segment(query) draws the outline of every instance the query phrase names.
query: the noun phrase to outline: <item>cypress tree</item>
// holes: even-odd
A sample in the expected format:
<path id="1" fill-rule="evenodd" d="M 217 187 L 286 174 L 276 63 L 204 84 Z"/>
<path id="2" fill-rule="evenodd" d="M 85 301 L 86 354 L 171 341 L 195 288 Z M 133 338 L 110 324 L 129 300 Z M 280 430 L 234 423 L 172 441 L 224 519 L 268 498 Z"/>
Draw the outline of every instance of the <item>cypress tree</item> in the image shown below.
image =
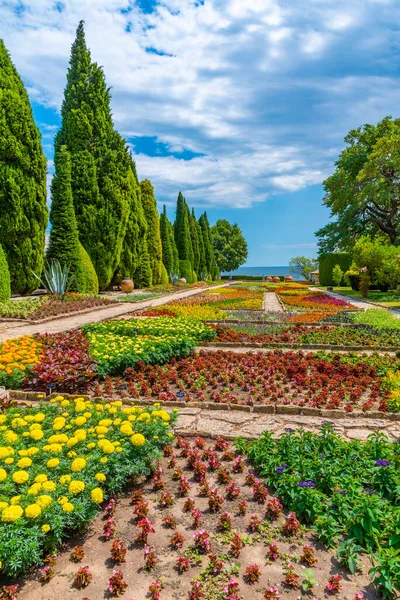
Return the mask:
<path id="1" fill-rule="evenodd" d="M 69 153 L 63 145 L 55 156 L 55 175 L 52 180 L 51 189 L 52 201 L 50 213 L 51 230 L 49 244 L 46 255 L 47 260 L 57 259 L 63 267 L 65 263 L 70 266 L 70 273 L 73 278 L 70 290 L 85 293 L 85 284 L 79 238 L 72 197 L 71 178 L 71 162 Z"/>
<path id="2" fill-rule="evenodd" d="M 197 220 L 196 221 L 197 235 L 198 239 L 199 249 L 199 257 L 198 276 L 199 280 L 205 279 L 207 275 L 205 261 L 205 253 L 204 244 L 201 226 Z"/>
<path id="3" fill-rule="evenodd" d="M 147 243 L 152 273 L 152 281 L 153 285 L 161 284 L 162 274 L 162 244 L 160 234 L 160 226 L 156 200 L 154 196 L 154 189 L 151 183 L 147 178 L 140 183 L 141 193 L 141 198 L 145 216 L 147 223 Z"/>
<path id="4" fill-rule="evenodd" d="M 42 150 L 40 133 L 34 121 L 28 95 L 2 40 L 0 40 L 0 242 L 7 258 L 11 280 L 12 291 L 18 293 L 28 293 L 37 287 L 37 280 L 32 271 L 40 276 L 43 265 L 45 238 L 48 214 L 46 203 L 46 160 Z"/>
<path id="5" fill-rule="evenodd" d="M 163 211 L 160 216 L 160 235 L 162 246 L 162 258 L 163 262 L 169 277 L 174 271 L 174 262 L 173 251 L 171 243 L 170 233 L 168 225 L 169 224 L 166 212 L 166 205 L 163 206 Z"/>
<path id="6" fill-rule="evenodd" d="M 191 241 L 189 219 L 190 216 L 187 204 L 181 192 L 179 192 L 177 202 L 176 217 L 174 225 L 174 236 L 178 252 L 179 260 L 190 260 L 193 269 L 193 250 Z"/>
<path id="7" fill-rule="evenodd" d="M 213 277 L 213 275 L 215 268 L 215 260 L 210 227 L 206 211 L 199 217 L 199 223 L 202 230 L 202 234 L 204 247 L 205 261 L 205 269 L 209 277 Z"/>
<path id="8" fill-rule="evenodd" d="M 8 265 L 5 254 L 0 244 L 0 302 L 5 302 L 9 300 L 11 295 L 10 275 Z"/>
<path id="9" fill-rule="evenodd" d="M 194 213 L 194 209 L 192 209 L 192 213 L 189 216 L 189 223 L 191 239 L 193 252 L 193 269 L 198 277 L 199 274 L 200 260 L 200 253 L 198 233 L 197 225 L 197 221 Z"/>
<path id="10" fill-rule="evenodd" d="M 170 221 L 167 221 L 168 230 L 169 234 L 170 241 L 170 245 L 172 249 L 173 263 L 173 268 L 172 273 L 179 276 L 179 270 L 180 272 L 179 263 L 179 256 L 177 247 L 175 242 L 174 231 L 173 227 Z"/>
<path id="11" fill-rule="evenodd" d="M 90 257 L 97 272 L 100 288 L 104 289 L 109 285 L 120 261 L 130 210 L 132 169 L 129 164 L 125 142 L 113 127 L 110 105 L 110 92 L 106 85 L 104 73 L 98 65 L 92 62 L 90 52 L 86 45 L 83 23 L 81 20 L 76 33 L 76 38 L 72 46 L 70 62 L 61 113 L 62 117 L 62 126 L 55 138 L 55 155 L 62 145 L 66 145 L 71 155 L 72 171 L 72 193 L 80 240 Z"/>
<path id="12" fill-rule="evenodd" d="M 147 224 L 141 200 L 141 192 L 136 173 L 136 166 L 131 154 L 129 152 L 126 156 L 129 165 L 128 174 L 126 182 L 129 202 L 129 216 L 120 259 L 119 264 L 114 274 L 113 281 L 115 284 L 119 284 L 123 278 L 128 277 L 133 279 L 136 286 L 143 287 L 148 287 L 151 285 L 150 272 L 149 273 L 150 266 L 147 243 Z M 139 270 L 141 261 L 143 264 Z"/>

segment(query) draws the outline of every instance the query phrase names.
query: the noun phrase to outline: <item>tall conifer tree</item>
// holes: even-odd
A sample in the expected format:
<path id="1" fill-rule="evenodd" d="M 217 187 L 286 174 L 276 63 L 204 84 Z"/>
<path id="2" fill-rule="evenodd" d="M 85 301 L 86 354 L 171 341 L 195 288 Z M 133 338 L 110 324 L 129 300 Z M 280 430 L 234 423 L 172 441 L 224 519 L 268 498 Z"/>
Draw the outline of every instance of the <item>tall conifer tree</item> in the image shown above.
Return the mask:
<path id="1" fill-rule="evenodd" d="M 46 255 L 47 260 L 57 259 L 63 267 L 64 263 L 70 266 L 70 273 L 73 277 L 71 291 L 84 292 L 85 286 L 78 231 L 73 204 L 71 184 L 71 165 L 70 156 L 65 146 L 61 146 L 55 157 L 55 175 L 51 183 L 52 201 L 50 215 L 51 227 L 49 245 Z"/>
<path id="2" fill-rule="evenodd" d="M 197 276 L 199 276 L 200 262 L 200 251 L 198 233 L 197 225 L 197 221 L 194 213 L 194 209 L 192 209 L 192 213 L 189 214 L 189 223 L 191 239 L 192 246 L 193 252 L 193 268 Z"/>
<path id="3" fill-rule="evenodd" d="M 204 247 L 205 261 L 205 268 L 209 276 L 212 277 L 215 270 L 215 260 L 213 247 L 210 227 L 206 211 L 199 217 L 199 223 L 202 230 Z"/>
<path id="4" fill-rule="evenodd" d="M 55 153 L 59 152 L 61 146 L 66 145 L 71 155 L 72 171 L 72 192 L 80 239 L 82 244 L 89 254 L 98 275 L 100 288 L 104 289 L 109 285 L 119 264 L 129 216 L 132 190 L 131 181 L 131 168 L 128 163 L 126 144 L 113 127 L 110 104 L 110 92 L 106 85 L 104 73 L 98 65 L 92 62 L 90 52 L 86 45 L 83 23 L 81 20 L 76 33 L 76 38 L 72 46 L 70 63 L 62 108 L 62 125 L 55 139 Z"/>
<path id="5" fill-rule="evenodd" d="M 190 215 L 186 201 L 181 192 L 179 192 L 177 202 L 176 217 L 174 225 L 174 233 L 175 241 L 178 252 L 179 260 L 189 260 L 193 270 L 193 250 L 191 240 L 189 219 Z"/>
<path id="6" fill-rule="evenodd" d="M 175 242 L 174 231 L 172 224 L 169 220 L 167 220 L 167 224 L 170 241 L 170 245 L 172 249 L 173 264 L 173 268 L 172 273 L 179 276 L 179 256 L 177 247 Z"/>
<path id="7" fill-rule="evenodd" d="M 0 242 L 6 255 L 10 273 L 12 291 L 18 293 L 28 293 L 37 287 L 37 280 L 32 271 L 40 276 L 42 270 L 46 230 L 48 214 L 46 203 L 46 160 L 42 150 L 40 134 L 34 120 L 27 92 L 14 66 L 2 40 L 0 40 Z"/>
<path id="8" fill-rule="evenodd" d="M 152 273 L 152 281 L 153 285 L 161 284 L 162 274 L 162 244 L 160 234 L 160 226 L 156 200 L 154 196 L 154 189 L 151 183 L 147 178 L 140 183 L 141 193 L 141 198 L 145 216 L 147 223 L 147 243 Z"/>
<path id="9" fill-rule="evenodd" d="M 169 224 L 166 211 L 166 205 L 163 206 L 163 211 L 160 216 L 160 234 L 162 246 L 162 257 L 164 265 L 169 277 L 174 271 L 174 264 L 173 249 L 171 243 L 170 235 Z"/>

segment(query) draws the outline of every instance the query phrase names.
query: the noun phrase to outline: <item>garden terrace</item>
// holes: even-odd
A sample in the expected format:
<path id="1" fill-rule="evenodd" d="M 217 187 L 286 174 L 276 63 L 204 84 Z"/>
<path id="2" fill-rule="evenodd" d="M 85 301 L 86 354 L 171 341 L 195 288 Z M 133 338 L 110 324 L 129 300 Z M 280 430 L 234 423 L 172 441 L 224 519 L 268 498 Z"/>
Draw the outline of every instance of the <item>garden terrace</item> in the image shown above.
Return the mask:
<path id="1" fill-rule="evenodd" d="M 111 579 L 116 570 L 121 574 L 119 589 L 123 596 L 133 594 L 138 597 L 225 600 L 261 598 L 281 598 L 296 600 L 303 589 L 340 590 L 348 598 L 378 600 L 378 593 L 371 584 L 368 574 L 371 564 L 369 557 L 360 548 L 352 551 L 357 568 L 349 570 L 348 562 L 318 541 L 316 533 L 302 524 L 266 487 L 243 453 L 241 457 L 233 446 L 221 437 L 211 442 L 198 437 L 191 442 L 181 438 L 164 448 L 164 456 L 150 478 L 139 482 L 105 505 L 103 513 L 91 526 L 87 534 L 75 538 L 51 563 L 51 576 L 46 578 L 47 572 L 42 571 L 42 580 L 31 580 L 22 587 L 19 596 L 23 600 L 47 594 L 46 599 L 58 596 L 81 600 L 83 594 L 93 598 L 102 598 L 117 581 Z M 89 574 L 84 580 L 88 589 L 78 589 L 77 573 L 86 567 Z M 312 494 L 316 490 L 299 488 L 299 492 Z"/>

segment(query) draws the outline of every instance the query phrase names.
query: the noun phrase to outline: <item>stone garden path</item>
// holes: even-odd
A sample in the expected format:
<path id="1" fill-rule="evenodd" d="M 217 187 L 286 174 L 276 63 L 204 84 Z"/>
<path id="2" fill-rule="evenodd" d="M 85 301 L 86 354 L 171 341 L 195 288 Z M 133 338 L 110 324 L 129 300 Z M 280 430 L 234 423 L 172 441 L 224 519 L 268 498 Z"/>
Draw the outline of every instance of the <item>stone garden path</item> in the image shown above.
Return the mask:
<path id="1" fill-rule="evenodd" d="M 262 309 L 266 312 L 276 312 L 280 313 L 284 312 L 283 308 L 277 296 L 274 292 L 265 292 L 263 300 Z"/>
<path id="2" fill-rule="evenodd" d="M 133 313 L 139 310 L 152 307 L 159 306 L 171 301 L 177 300 L 199 294 L 209 289 L 215 289 L 231 285 L 229 283 L 216 286 L 192 289 L 178 292 L 164 296 L 133 303 L 120 303 L 91 311 L 83 314 L 77 314 L 40 324 L 25 324 L 23 323 L 16 325 L 14 321 L 8 328 L 6 323 L 1 323 L 0 332 L 0 342 L 13 338 L 39 333 L 55 333 L 78 328 L 88 323 L 93 323 L 115 318 Z"/>
<path id="3" fill-rule="evenodd" d="M 328 420 L 333 423 L 334 430 L 339 434 L 349 439 L 366 440 L 369 435 L 376 431 L 387 434 L 389 438 L 394 441 L 400 438 L 400 415 L 390 415 L 391 418 L 383 417 L 377 412 L 368 416 L 352 414 L 340 416 L 333 415 L 336 411 L 320 411 L 327 414 L 323 416 L 300 414 L 290 414 L 290 410 L 298 413 L 298 407 L 280 407 L 287 410 L 287 414 L 272 413 L 273 407 L 269 406 L 259 407 L 257 411 L 251 412 L 251 407 L 241 407 L 243 410 L 233 409 L 229 410 L 229 406 L 225 405 L 226 410 L 213 410 L 187 406 L 179 408 L 179 415 L 175 431 L 180 435 L 194 437 L 198 435 L 215 438 L 221 435 L 229 440 L 240 436 L 249 439 L 257 439 L 264 431 L 268 431 L 279 436 L 284 433 L 287 428 L 304 430 L 316 432 L 320 429 L 322 423 Z M 268 409 L 272 409 L 270 413 L 266 413 Z M 261 409 L 265 409 L 264 414 Z"/>

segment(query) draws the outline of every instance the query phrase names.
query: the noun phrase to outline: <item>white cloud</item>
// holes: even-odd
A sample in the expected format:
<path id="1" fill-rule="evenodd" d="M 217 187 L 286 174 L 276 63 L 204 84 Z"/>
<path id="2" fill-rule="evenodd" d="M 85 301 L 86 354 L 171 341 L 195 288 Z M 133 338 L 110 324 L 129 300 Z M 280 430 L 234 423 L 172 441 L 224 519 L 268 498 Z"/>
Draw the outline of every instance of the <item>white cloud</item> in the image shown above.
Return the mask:
<path id="1" fill-rule="evenodd" d="M 112 105 L 115 124 L 136 150 L 139 176 L 152 178 L 158 198 L 171 203 L 180 188 L 197 205 L 249 207 L 275 193 L 294 191 L 321 182 L 333 168 L 333 162 L 347 130 L 367 120 L 375 121 L 398 108 L 400 95 L 395 65 L 399 44 L 393 24 L 399 19 L 400 9 L 395 0 L 346 0 L 310 0 L 306 8 L 295 0 L 208 0 L 203 4 L 188 0 L 162 0 L 151 14 L 144 14 L 136 3 L 126 0 L 68 0 L 62 13 L 57 11 L 53 0 L 32 0 L 20 11 L 20 0 L 0 0 L 0 31 L 33 100 L 43 106 L 60 110 L 70 50 L 78 21 L 85 18 L 87 40 L 94 59 L 104 67 L 108 83 L 112 88 Z M 155 137 L 174 154 L 188 150 L 201 155 L 187 160 L 172 156 L 149 156 L 140 151 L 140 137 Z M 50 148 L 54 126 L 43 124 L 45 150 Z"/>

